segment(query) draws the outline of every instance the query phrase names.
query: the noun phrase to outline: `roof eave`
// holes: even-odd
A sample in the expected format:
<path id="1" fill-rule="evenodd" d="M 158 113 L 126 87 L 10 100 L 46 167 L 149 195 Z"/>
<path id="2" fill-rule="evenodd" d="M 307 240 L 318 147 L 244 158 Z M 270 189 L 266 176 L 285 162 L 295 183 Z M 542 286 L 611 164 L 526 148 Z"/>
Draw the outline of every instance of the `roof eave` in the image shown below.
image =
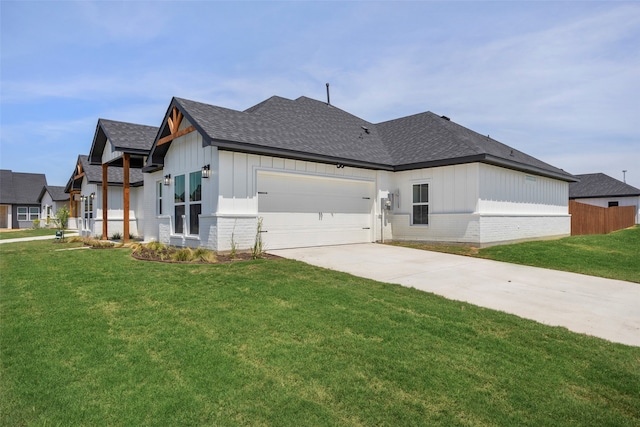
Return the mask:
<path id="1" fill-rule="evenodd" d="M 297 151 L 259 145 L 226 140 L 214 139 L 207 139 L 203 138 L 203 146 L 209 145 L 214 146 L 221 150 L 228 151 L 241 152 L 251 154 L 273 156 L 295 160 L 310 161 L 314 161 L 320 163 L 342 165 L 352 167 L 370 169 L 392 171 L 394 170 L 393 166 L 389 165 L 369 162 L 353 159 Z"/>
<path id="2" fill-rule="evenodd" d="M 640 197 L 640 193 L 637 193 L 633 194 L 611 194 L 593 195 L 589 195 L 569 196 L 569 200 L 578 199 L 602 198 L 611 198 L 632 197 Z"/>
<path id="3" fill-rule="evenodd" d="M 429 161 L 410 164 L 399 165 L 394 168 L 395 171 L 402 171 L 445 166 L 449 166 L 470 163 L 482 163 L 489 164 L 523 172 L 531 173 L 536 175 L 543 176 L 568 182 L 576 182 L 580 180 L 569 173 L 564 174 L 550 170 L 536 167 L 485 154 L 478 154 L 476 155 L 466 156 L 454 158 L 433 160 Z"/>
<path id="4" fill-rule="evenodd" d="M 567 182 L 579 182 L 578 178 L 566 172 L 559 172 L 530 165 L 523 164 L 518 162 L 496 157 L 487 154 L 484 163 L 491 164 L 524 172 L 527 172 L 546 177 L 561 180 Z"/>
<path id="5" fill-rule="evenodd" d="M 102 164 L 102 155 L 106 145 L 107 138 L 101 123 L 101 119 L 99 119 L 96 128 L 91 148 L 89 152 L 88 159 L 89 164 L 93 165 L 97 165 Z"/>

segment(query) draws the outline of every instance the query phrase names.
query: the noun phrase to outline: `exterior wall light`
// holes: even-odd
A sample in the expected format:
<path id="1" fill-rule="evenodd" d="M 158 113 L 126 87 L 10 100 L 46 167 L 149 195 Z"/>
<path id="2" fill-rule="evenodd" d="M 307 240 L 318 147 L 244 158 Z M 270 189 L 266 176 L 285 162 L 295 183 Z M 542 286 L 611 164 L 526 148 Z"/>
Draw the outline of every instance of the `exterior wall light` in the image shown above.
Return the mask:
<path id="1" fill-rule="evenodd" d="M 92 192 L 89 197 L 92 199 L 96 198 L 95 197 L 95 192 Z"/>
<path id="2" fill-rule="evenodd" d="M 210 176 L 210 165 L 208 164 L 206 165 L 204 165 L 201 170 L 202 174 L 202 178 L 209 178 Z"/>
<path id="3" fill-rule="evenodd" d="M 171 176 L 172 175 L 168 174 L 164 176 L 164 184 L 165 186 L 169 186 L 171 182 Z"/>

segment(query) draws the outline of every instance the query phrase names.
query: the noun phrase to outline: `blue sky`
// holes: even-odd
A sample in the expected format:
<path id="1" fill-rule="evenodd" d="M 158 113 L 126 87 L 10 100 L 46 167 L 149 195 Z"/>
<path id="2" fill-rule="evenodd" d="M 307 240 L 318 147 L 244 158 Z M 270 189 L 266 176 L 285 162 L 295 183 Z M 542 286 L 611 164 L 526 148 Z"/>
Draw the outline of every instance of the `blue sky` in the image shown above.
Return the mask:
<path id="1" fill-rule="evenodd" d="M 331 103 L 370 122 L 379 122 L 430 110 L 574 174 L 602 172 L 621 180 L 625 169 L 627 182 L 640 188 L 640 2 L 359 2 L 248 2 L 158 1 L 150 2 L 0 1 L 0 99 L 0 168 L 23 172 L 44 172 L 50 185 L 65 185 L 73 170 L 78 154 L 88 154 L 99 118 L 159 126 L 173 95 L 242 111 L 274 94 L 293 99 L 302 96 L 325 100 L 325 82 L 331 83 Z"/>

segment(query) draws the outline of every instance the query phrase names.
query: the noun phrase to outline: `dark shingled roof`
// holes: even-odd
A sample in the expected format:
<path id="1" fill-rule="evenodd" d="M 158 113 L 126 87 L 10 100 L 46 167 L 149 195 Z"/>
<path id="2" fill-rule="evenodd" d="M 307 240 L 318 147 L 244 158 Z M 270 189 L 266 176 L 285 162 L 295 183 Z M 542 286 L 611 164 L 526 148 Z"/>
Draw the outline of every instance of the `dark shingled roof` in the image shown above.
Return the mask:
<path id="1" fill-rule="evenodd" d="M 102 154 L 108 139 L 116 150 L 127 153 L 146 155 L 152 146 L 155 140 L 158 131 L 158 127 L 135 124 L 104 119 L 98 119 L 97 126 L 89 156 L 91 164 L 101 164 L 102 160 Z"/>
<path id="2" fill-rule="evenodd" d="M 40 201 L 44 195 L 45 191 L 49 193 L 53 201 L 65 201 L 69 199 L 69 195 L 65 191 L 65 186 L 52 186 L 46 185 L 42 190 L 39 199 Z"/>
<path id="3" fill-rule="evenodd" d="M 352 166 L 395 171 L 474 162 L 482 162 L 568 181 L 576 181 L 572 175 L 562 170 L 430 112 L 423 113 L 375 124 L 366 121 L 327 103 L 303 97 L 292 100 L 274 96 L 244 111 L 238 111 L 174 97 L 156 140 L 169 134 L 166 121 L 173 107 L 177 107 L 202 136 L 204 145 L 213 145 L 223 149 L 325 162 L 334 162 Z M 170 144 L 158 146 L 154 144 L 145 170 L 159 169 Z"/>
<path id="4" fill-rule="evenodd" d="M 581 181 L 570 183 L 569 188 L 569 199 L 584 198 L 613 197 L 627 197 L 640 196 L 640 189 L 637 188 L 602 173 L 595 173 L 591 174 L 587 174 L 575 175 Z"/>
<path id="5" fill-rule="evenodd" d="M 21 173 L 2 169 L 0 172 L 0 203 L 5 204 L 14 204 L 39 205 L 39 197 L 43 187 L 47 185 L 45 174 L 25 173 Z"/>
<path id="6" fill-rule="evenodd" d="M 87 179 L 88 183 L 95 184 L 102 184 L 102 166 L 89 164 L 88 155 L 78 155 L 78 163 L 80 163 Z M 108 184 L 115 186 L 122 186 L 124 181 L 123 168 L 110 166 L 108 169 Z M 144 179 L 143 172 L 139 169 L 130 169 L 129 181 L 131 186 L 134 187 L 143 185 Z M 74 167 L 74 171 L 64 189 L 67 194 L 73 189 L 80 189 L 82 178 L 74 181 L 74 177 L 76 176 L 76 171 Z"/>

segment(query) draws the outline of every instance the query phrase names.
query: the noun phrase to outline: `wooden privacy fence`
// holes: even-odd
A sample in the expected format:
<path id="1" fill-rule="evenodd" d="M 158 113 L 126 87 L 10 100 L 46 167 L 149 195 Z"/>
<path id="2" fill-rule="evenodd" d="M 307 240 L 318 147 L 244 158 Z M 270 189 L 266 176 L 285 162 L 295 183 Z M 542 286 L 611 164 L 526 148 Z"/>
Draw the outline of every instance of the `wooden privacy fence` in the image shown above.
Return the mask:
<path id="1" fill-rule="evenodd" d="M 569 203 L 569 213 L 571 216 L 571 235 L 602 234 L 606 234 L 618 230 L 630 227 L 634 225 L 636 212 L 634 206 L 621 206 L 605 208 L 586 204 L 570 200 Z"/>

